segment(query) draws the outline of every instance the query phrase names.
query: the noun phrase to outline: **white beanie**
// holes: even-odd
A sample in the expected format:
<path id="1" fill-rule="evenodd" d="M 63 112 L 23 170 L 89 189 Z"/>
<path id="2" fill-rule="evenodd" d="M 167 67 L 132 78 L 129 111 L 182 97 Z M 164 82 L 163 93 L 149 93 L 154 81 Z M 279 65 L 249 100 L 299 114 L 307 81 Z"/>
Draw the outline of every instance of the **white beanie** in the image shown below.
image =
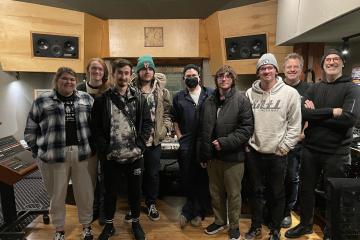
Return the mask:
<path id="1" fill-rule="evenodd" d="M 274 66 L 277 70 L 278 72 L 278 64 L 276 59 L 274 55 L 270 53 L 266 53 L 265 55 L 264 53 L 258 61 L 256 67 L 256 72 L 258 72 L 260 67 L 264 65 L 266 65 L 270 64 Z"/>

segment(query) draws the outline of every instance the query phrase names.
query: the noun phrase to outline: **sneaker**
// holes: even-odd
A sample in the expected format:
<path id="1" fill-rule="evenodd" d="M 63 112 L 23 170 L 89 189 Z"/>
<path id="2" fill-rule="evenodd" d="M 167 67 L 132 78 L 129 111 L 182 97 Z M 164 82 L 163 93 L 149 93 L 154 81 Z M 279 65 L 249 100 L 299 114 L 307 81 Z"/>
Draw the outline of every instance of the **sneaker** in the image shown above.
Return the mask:
<path id="1" fill-rule="evenodd" d="M 199 227 L 201 225 L 202 219 L 200 216 L 196 216 L 195 218 L 191 219 L 190 224 L 194 227 Z"/>
<path id="2" fill-rule="evenodd" d="M 180 214 L 179 221 L 181 229 L 185 228 L 185 227 L 188 223 L 189 222 L 187 218 L 182 214 Z"/>
<path id="3" fill-rule="evenodd" d="M 65 232 L 63 231 L 56 231 L 54 238 L 54 240 L 65 240 Z"/>
<path id="4" fill-rule="evenodd" d="M 280 235 L 279 231 L 275 230 L 272 230 L 270 233 L 270 235 L 269 240 L 280 240 Z"/>
<path id="5" fill-rule="evenodd" d="M 90 226 L 88 227 L 83 228 L 82 239 L 85 240 L 93 240 L 93 233 L 91 228 Z"/>
<path id="6" fill-rule="evenodd" d="M 261 228 L 257 228 L 252 226 L 251 227 L 247 233 L 245 233 L 245 235 L 244 239 L 246 240 L 261 239 L 262 237 L 262 235 Z"/>
<path id="7" fill-rule="evenodd" d="M 132 224 L 132 230 L 135 240 L 145 240 L 146 238 L 145 239 L 145 234 L 139 222 L 137 221 L 133 221 Z"/>
<path id="8" fill-rule="evenodd" d="M 283 228 L 289 228 L 291 226 L 292 222 L 291 216 L 289 215 L 287 215 L 282 221 L 280 227 Z"/>
<path id="9" fill-rule="evenodd" d="M 205 233 L 209 235 L 213 235 L 225 229 L 225 225 L 218 225 L 215 223 L 213 223 L 209 225 L 204 231 Z"/>
<path id="10" fill-rule="evenodd" d="M 151 204 L 150 207 L 147 208 L 148 214 L 148 218 L 149 216 L 150 220 L 156 221 L 160 219 L 160 216 L 158 210 L 156 208 L 155 204 Z"/>
<path id="11" fill-rule="evenodd" d="M 229 235 L 229 240 L 239 240 L 241 239 L 240 234 L 239 228 L 235 228 L 237 229 L 230 229 L 228 233 Z"/>
<path id="12" fill-rule="evenodd" d="M 99 236 L 98 240 L 107 240 L 112 236 L 115 234 L 115 229 L 113 225 L 114 224 L 111 224 L 107 223 Z"/>
<path id="13" fill-rule="evenodd" d="M 131 223 L 133 221 L 131 211 L 129 211 L 125 214 L 124 218 L 124 222 L 127 223 Z"/>

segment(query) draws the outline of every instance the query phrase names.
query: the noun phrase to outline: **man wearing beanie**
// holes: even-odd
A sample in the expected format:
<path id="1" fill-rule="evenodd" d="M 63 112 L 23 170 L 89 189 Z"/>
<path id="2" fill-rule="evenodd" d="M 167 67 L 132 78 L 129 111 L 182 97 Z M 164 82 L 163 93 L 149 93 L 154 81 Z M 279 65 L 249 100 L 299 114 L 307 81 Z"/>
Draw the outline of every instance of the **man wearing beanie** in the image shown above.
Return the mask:
<path id="1" fill-rule="evenodd" d="M 143 190 L 145 197 L 145 202 L 147 209 L 147 214 L 150 219 L 154 221 L 159 220 L 160 216 L 156 206 L 156 200 L 158 196 L 159 188 L 159 177 L 160 165 L 161 147 L 160 143 L 165 137 L 167 133 L 171 131 L 172 127 L 172 124 L 170 116 L 171 107 L 170 92 L 165 88 L 161 87 L 161 83 L 155 77 L 155 65 L 152 57 L 148 55 L 145 55 L 138 58 L 136 69 L 137 76 L 132 80 L 132 84 L 137 90 L 140 93 L 145 97 L 150 108 L 151 118 L 154 125 L 149 139 L 146 143 L 146 148 L 143 154 L 144 158 L 144 167 L 145 169 L 143 179 Z M 125 217 L 125 222 L 132 222 L 131 215 L 128 213 Z"/>
<path id="2" fill-rule="evenodd" d="M 252 187 L 253 198 L 251 202 L 252 216 L 252 220 L 251 227 L 245 235 L 245 239 L 249 240 L 261 238 L 261 228 L 263 216 L 263 203 L 264 197 L 269 204 L 270 224 L 270 240 L 280 240 L 280 226 L 283 216 L 285 201 L 285 195 L 284 182 L 287 163 L 287 153 L 297 144 L 301 130 L 301 117 L 300 96 L 295 89 L 285 84 L 278 75 L 278 64 L 273 54 L 267 53 L 262 56 L 258 61 L 256 68 L 256 72 L 260 79 L 255 81 L 252 86 L 246 93 L 251 103 L 254 116 L 254 133 L 249 142 L 247 166 Z"/>
<path id="3" fill-rule="evenodd" d="M 180 143 L 178 160 L 180 168 L 182 189 L 187 197 L 187 201 L 182 208 L 180 216 L 180 227 L 183 228 L 189 223 L 195 227 L 199 227 L 208 209 L 210 209 L 210 196 L 208 184 L 208 177 L 206 169 L 202 168 L 196 158 L 196 139 L 198 134 L 198 130 L 200 126 L 200 113 L 206 98 L 213 93 L 213 89 L 205 87 L 201 84 L 200 73 L 200 68 L 193 64 L 189 64 L 184 67 L 183 74 L 183 80 L 185 84 L 185 89 L 179 91 L 173 98 L 172 119 L 174 123 L 174 129 Z"/>
<path id="4" fill-rule="evenodd" d="M 335 49 L 328 49 L 322 58 L 321 65 L 323 72 L 323 78 L 321 82 L 316 83 L 305 93 L 302 106 L 302 112 L 304 121 L 308 121 L 308 126 L 305 130 L 304 146 L 301 159 L 302 159 L 300 173 L 300 224 L 293 228 L 288 230 L 285 235 L 288 238 L 298 238 L 303 235 L 308 234 L 312 232 L 314 208 L 314 191 L 320 172 L 323 171 L 324 179 L 331 177 L 345 177 L 344 166 L 350 163 L 350 144 L 352 140 L 352 128 L 360 115 L 360 88 L 351 82 L 351 77 L 343 76 L 342 69 L 344 66 L 344 60 L 340 52 Z M 329 229 L 325 229 L 324 234 L 324 239 L 330 239 L 329 233 Z"/>

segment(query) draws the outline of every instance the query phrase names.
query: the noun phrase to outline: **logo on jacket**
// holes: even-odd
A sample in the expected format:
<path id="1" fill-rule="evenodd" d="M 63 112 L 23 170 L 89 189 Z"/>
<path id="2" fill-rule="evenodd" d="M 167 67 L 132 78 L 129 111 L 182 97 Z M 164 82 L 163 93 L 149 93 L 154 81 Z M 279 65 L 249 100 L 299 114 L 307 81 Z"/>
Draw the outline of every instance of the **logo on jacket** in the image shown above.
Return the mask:
<path id="1" fill-rule="evenodd" d="M 273 100 L 265 101 L 267 100 L 257 100 L 253 102 L 252 108 L 254 109 L 258 109 L 268 111 L 276 111 L 280 109 L 280 105 L 281 101 L 279 98 L 275 103 Z"/>

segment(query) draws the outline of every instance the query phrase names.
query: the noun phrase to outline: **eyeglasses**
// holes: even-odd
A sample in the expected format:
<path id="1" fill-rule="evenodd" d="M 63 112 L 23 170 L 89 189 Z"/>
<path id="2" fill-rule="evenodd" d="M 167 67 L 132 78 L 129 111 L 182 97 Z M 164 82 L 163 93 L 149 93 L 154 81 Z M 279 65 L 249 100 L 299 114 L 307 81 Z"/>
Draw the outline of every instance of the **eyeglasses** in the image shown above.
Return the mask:
<path id="1" fill-rule="evenodd" d="M 275 67 L 271 65 L 269 66 L 263 66 L 259 68 L 259 71 L 263 72 L 267 70 L 270 71 L 275 69 Z"/>
<path id="2" fill-rule="evenodd" d="M 219 74 L 221 75 L 217 76 L 217 80 L 221 80 L 225 78 L 226 79 L 231 79 L 231 76 L 228 74 Z"/>
<path id="3" fill-rule="evenodd" d="M 325 60 L 325 63 L 330 63 L 332 60 L 334 63 L 338 63 L 341 59 L 340 57 L 336 57 L 332 58 L 325 58 L 324 62 Z"/>

